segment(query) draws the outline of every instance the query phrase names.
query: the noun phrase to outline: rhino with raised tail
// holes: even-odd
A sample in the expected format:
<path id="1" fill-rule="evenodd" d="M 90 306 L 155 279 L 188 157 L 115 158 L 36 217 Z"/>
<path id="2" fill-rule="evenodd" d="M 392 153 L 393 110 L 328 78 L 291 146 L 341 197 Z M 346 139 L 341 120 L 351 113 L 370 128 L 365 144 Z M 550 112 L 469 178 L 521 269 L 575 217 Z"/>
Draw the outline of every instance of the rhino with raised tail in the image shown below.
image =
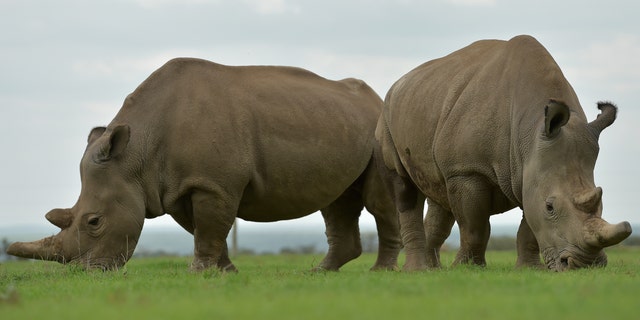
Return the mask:
<path id="1" fill-rule="evenodd" d="M 439 251 L 456 221 L 460 229 L 460 248 L 453 264 L 466 263 L 485 265 L 485 252 L 490 233 L 489 217 L 516 207 L 523 208 L 523 217 L 517 234 L 518 266 L 541 266 L 540 255 L 548 269 L 559 271 L 588 266 L 605 266 L 607 261 L 603 248 L 616 244 L 630 235 L 631 229 L 629 222 L 612 225 L 602 219 L 602 189 L 595 186 L 593 173 L 599 149 L 598 140 L 601 131 L 614 122 L 617 109 L 612 103 L 598 103 L 601 113 L 593 122 L 588 122 L 574 91 L 551 56 L 541 44 L 530 36 L 519 36 L 507 41 L 489 40 L 479 41 L 446 56 L 421 65 L 400 78 L 388 92 L 376 132 L 380 146 L 376 151 L 382 173 L 393 192 L 397 210 L 400 216 L 401 232 L 407 255 L 404 270 L 416 270 L 440 266 Z M 428 205 L 427 214 L 423 221 L 425 197 Z"/>
<path id="2" fill-rule="evenodd" d="M 325 220 L 329 252 L 316 268 L 334 271 L 361 254 L 358 218 L 364 206 L 375 216 L 379 238 L 379 255 L 373 269 L 394 269 L 401 244 L 397 216 L 373 162 L 374 132 L 383 102 L 372 89 L 362 81 L 354 79 L 331 81 L 299 68 L 263 66 L 230 67 L 199 59 L 179 58 L 170 61 L 156 71 L 125 99 L 124 105 L 109 125 L 92 130 L 80 167 L 82 187 L 78 202 L 71 209 L 55 209 L 46 214 L 47 219 L 62 230 L 56 235 L 34 242 L 11 244 L 7 253 L 17 256 L 79 264 L 85 267 L 112 269 L 124 265 L 132 255 L 146 218 L 152 218 L 168 213 L 185 229 L 194 235 L 195 255 L 192 268 L 198 270 L 214 267 L 224 270 L 236 270 L 227 253 L 226 238 L 236 217 L 259 222 L 298 218 L 320 210 Z"/>

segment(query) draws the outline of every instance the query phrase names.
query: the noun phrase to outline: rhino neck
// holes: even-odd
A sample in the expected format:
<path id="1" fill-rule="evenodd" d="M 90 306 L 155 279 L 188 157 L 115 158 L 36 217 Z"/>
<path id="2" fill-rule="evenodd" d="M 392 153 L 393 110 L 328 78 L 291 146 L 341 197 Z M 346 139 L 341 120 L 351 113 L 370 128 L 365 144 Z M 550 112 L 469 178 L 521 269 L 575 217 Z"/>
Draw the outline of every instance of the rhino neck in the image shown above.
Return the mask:
<path id="1" fill-rule="evenodd" d="M 153 185 L 146 187 L 144 191 L 145 195 L 145 218 L 151 219 L 162 215 L 166 212 L 163 208 L 161 200 L 161 196 L 158 190 L 158 184 L 153 184 Z"/>
<path id="2" fill-rule="evenodd" d="M 131 173 L 139 184 L 144 196 L 146 218 L 154 218 L 164 214 L 169 210 L 165 207 L 168 190 L 175 190 L 175 183 L 169 173 L 166 157 L 170 143 L 168 136 L 172 133 L 168 132 L 173 126 L 171 122 L 180 117 L 180 111 L 174 106 L 175 96 L 175 90 L 162 90 L 166 87 L 167 79 L 173 79 L 174 72 L 164 67 L 155 72 L 141 84 L 126 98 L 122 107 L 109 126 L 114 126 L 118 124 L 128 124 L 131 129 L 131 135 L 130 142 L 133 155 Z"/>
<path id="3" fill-rule="evenodd" d="M 139 219 L 152 218 L 165 214 L 161 202 L 160 190 L 162 189 L 162 177 L 163 171 L 160 161 L 161 147 L 162 143 L 158 132 L 154 132 L 154 126 L 145 126 L 130 120 L 141 116 L 132 112 L 123 112 L 133 108 L 126 108 L 126 105 L 108 127 L 115 126 L 122 124 L 127 124 L 131 129 L 130 143 L 127 147 L 126 169 L 121 171 L 121 174 L 126 175 L 128 183 L 135 184 L 135 192 L 142 196 L 144 204 L 144 212 L 140 211 Z"/>
<path id="4" fill-rule="evenodd" d="M 528 166 L 535 165 L 530 161 L 535 161 L 534 156 L 538 145 L 537 141 L 540 137 L 541 133 L 544 128 L 544 107 L 548 101 L 543 98 L 534 100 L 527 96 L 526 99 L 522 99 L 512 105 L 511 116 L 511 132 L 510 155 L 511 181 L 513 193 L 515 198 L 521 208 L 523 205 L 523 191 L 525 183 L 529 183 L 524 176 L 524 172 Z M 546 97 L 548 94 L 538 94 L 542 97 Z"/>
<path id="5" fill-rule="evenodd" d="M 522 206 L 523 200 L 523 186 L 526 182 L 523 173 L 526 167 L 530 165 L 535 165 L 535 159 L 538 155 L 538 143 L 542 136 L 545 126 L 545 107 L 548 103 L 550 98 L 555 98 L 565 102 L 571 108 L 571 117 L 578 117 L 586 120 L 575 93 L 560 73 L 555 76 L 561 77 L 551 82 L 556 84 L 550 87 L 540 86 L 537 91 L 529 89 L 532 94 L 523 94 L 511 107 L 511 119 L 510 123 L 511 127 L 510 161 L 512 190 L 516 199 L 520 206 Z M 522 92 L 526 88 L 520 88 L 517 92 Z"/>
<path id="6" fill-rule="evenodd" d="M 522 207 L 523 167 L 523 157 L 517 141 L 512 141 L 510 145 L 510 153 L 509 151 L 510 159 L 511 181 L 511 194 L 506 194 L 510 199 L 519 206 Z"/>
<path id="7" fill-rule="evenodd" d="M 153 150 L 144 155 L 143 164 L 140 169 L 140 181 L 141 189 L 145 199 L 145 218 L 154 218 L 163 215 L 165 211 L 162 204 L 162 199 L 161 190 L 166 189 L 163 185 L 164 180 L 163 175 L 166 171 L 161 162 L 160 151 L 155 148 Z"/>
<path id="8" fill-rule="evenodd" d="M 511 189 L 514 202 L 522 208 L 523 198 L 524 170 L 532 151 L 531 149 L 535 147 L 535 138 L 537 135 L 537 129 L 544 119 L 538 115 L 538 112 L 525 112 L 531 110 L 518 110 L 521 106 L 513 105 L 511 111 L 512 117 L 510 123 L 511 127 L 510 132 L 510 142 L 509 159 L 511 174 Z"/>

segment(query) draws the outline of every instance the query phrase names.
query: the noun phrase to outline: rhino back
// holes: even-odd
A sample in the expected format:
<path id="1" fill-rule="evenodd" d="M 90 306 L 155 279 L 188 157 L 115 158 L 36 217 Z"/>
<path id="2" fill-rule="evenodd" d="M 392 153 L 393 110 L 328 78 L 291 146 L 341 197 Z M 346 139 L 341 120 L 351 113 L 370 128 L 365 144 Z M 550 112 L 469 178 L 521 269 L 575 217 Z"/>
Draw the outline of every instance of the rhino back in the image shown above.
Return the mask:
<path id="1" fill-rule="evenodd" d="M 225 66 L 199 59 L 174 59 L 153 74 L 130 95 L 112 124 L 131 123 L 131 133 L 140 157 L 147 163 L 149 184 L 153 186 L 157 177 L 164 210 L 169 211 L 180 206 L 180 199 L 194 189 L 217 185 L 237 195 L 240 200 L 239 217 L 255 221 L 296 218 L 313 212 L 329 204 L 357 179 L 367 166 L 371 153 L 373 132 L 383 101 L 363 82 L 354 80 L 330 81 L 305 70 L 296 68 L 263 66 L 237 67 Z"/>
<path id="2" fill-rule="evenodd" d="M 456 176 L 475 175 L 483 176 L 506 199 L 498 199 L 508 204 L 500 211 L 521 204 L 522 163 L 532 139 L 542 120 L 544 106 L 550 98 L 561 99 L 576 107 L 578 117 L 585 118 L 574 92 L 550 54 L 533 37 L 519 36 L 508 41 L 486 40 L 476 42 L 445 57 L 427 62 L 408 73 L 393 86 L 386 98 L 385 116 L 399 156 L 403 164 L 423 193 L 448 208 L 448 200 L 445 180 Z"/>

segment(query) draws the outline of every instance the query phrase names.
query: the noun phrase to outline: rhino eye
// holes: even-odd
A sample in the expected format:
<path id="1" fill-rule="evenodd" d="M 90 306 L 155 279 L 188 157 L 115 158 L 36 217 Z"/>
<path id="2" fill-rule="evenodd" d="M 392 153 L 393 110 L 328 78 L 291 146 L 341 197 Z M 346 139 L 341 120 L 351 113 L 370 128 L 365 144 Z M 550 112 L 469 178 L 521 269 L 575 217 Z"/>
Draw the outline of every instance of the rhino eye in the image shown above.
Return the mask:
<path id="1" fill-rule="evenodd" d="M 547 213 L 551 214 L 554 212 L 554 208 L 553 201 L 554 203 L 554 198 L 548 198 L 545 204 Z"/>
<path id="2" fill-rule="evenodd" d="M 93 217 L 88 220 L 88 224 L 91 226 L 98 226 L 100 222 L 100 217 Z"/>

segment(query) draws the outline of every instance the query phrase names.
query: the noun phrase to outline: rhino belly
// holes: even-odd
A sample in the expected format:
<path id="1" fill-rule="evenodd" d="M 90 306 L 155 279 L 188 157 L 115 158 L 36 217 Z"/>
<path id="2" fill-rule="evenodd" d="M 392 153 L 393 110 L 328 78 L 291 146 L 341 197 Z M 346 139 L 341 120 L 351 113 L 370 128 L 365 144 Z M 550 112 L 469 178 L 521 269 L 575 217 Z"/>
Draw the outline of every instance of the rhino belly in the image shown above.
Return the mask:
<path id="1" fill-rule="evenodd" d="M 369 153 L 355 146 L 351 148 L 347 148 L 339 150 L 317 150 L 304 152 L 298 155 L 289 153 L 287 157 L 275 157 L 266 160 L 265 164 L 261 165 L 262 170 L 256 170 L 254 177 L 244 190 L 237 216 L 245 220 L 261 222 L 291 219 L 302 217 L 322 209 L 330 204 L 343 194 L 362 175 L 369 161 Z"/>

